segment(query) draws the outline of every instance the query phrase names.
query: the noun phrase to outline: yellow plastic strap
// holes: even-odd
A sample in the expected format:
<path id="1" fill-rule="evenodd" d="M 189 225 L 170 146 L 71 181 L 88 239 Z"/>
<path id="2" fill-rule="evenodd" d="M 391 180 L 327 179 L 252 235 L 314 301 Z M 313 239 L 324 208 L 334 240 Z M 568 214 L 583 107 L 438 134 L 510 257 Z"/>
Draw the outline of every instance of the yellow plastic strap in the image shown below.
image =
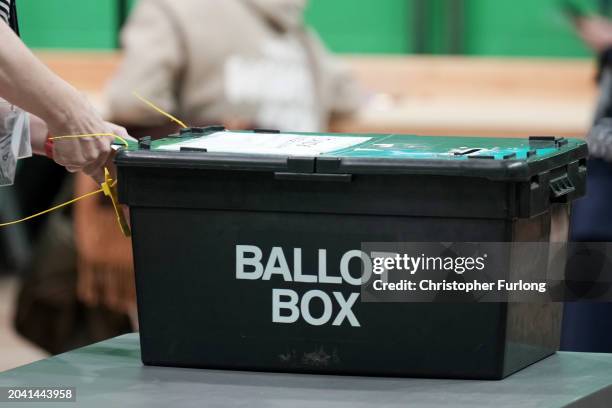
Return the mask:
<path id="1" fill-rule="evenodd" d="M 19 220 L 14 221 L 0 224 L 0 228 L 2 227 L 6 227 L 14 225 L 31 220 L 32 219 L 49 213 L 55 211 L 72 204 L 76 202 L 92 196 L 103 192 L 103 188 L 86 194 L 71 200 L 48 209 L 32 215 Z"/>
<path id="2" fill-rule="evenodd" d="M 49 140 L 52 140 L 73 139 L 91 137 L 113 137 L 121 141 L 127 149 L 129 145 L 126 139 L 112 133 L 95 133 L 93 134 L 83 134 L 75 135 L 57 136 L 49 137 Z"/>
<path id="3" fill-rule="evenodd" d="M 121 210 L 118 205 L 116 186 L 117 182 L 110 177 L 110 174 L 107 168 L 105 168 L 105 182 L 102 184 L 100 189 L 83 195 L 61 204 L 40 212 L 18 220 L 0 224 L 0 228 L 14 225 L 25 222 L 40 216 L 47 214 L 65 207 L 84 199 L 98 194 L 103 193 L 111 199 L 118 223 L 123 234 L 127 237 L 131 237 L 131 230 Z"/>
<path id="4" fill-rule="evenodd" d="M 165 116 L 182 127 L 183 128 L 187 128 L 190 126 L 188 126 L 183 122 L 174 116 L 166 112 L 160 108 L 150 101 L 143 97 L 139 94 L 137 92 L 133 91 L 133 95 L 135 96 L 144 103 L 159 113 Z"/>
<path id="5" fill-rule="evenodd" d="M 118 206 L 118 202 L 116 186 L 117 182 L 111 178 L 110 173 L 106 167 L 105 169 L 105 181 L 102 185 L 102 189 L 105 195 L 110 198 L 113 206 L 118 223 L 124 236 L 129 237 L 131 236 L 131 231 L 122 211 Z"/>
<path id="6" fill-rule="evenodd" d="M 131 231 L 122 211 L 121 210 L 118 205 L 118 201 L 116 187 L 116 182 L 110 177 L 110 173 L 106 167 L 104 170 L 105 180 L 101 185 L 101 190 L 105 195 L 111 199 L 112 203 L 119 226 L 124 236 L 129 237 L 131 236 Z M 128 142 L 123 138 L 117 135 L 110 133 L 98 133 L 94 134 L 83 134 L 79 135 L 57 136 L 49 138 L 53 140 L 93 137 L 113 137 L 119 140 L 128 148 L 129 146 Z"/>
<path id="7" fill-rule="evenodd" d="M 111 198 L 112 202 L 119 225 L 124 235 L 129 237 L 131 233 L 129 226 L 118 206 L 116 187 L 116 182 L 110 178 L 110 174 L 105 167 L 105 180 L 100 189 L 86 194 L 48 209 L 21 219 L 5 223 L 0 223 L 0 228 L 16 225 L 47 214 L 65 207 L 86 198 L 102 193 Z M 123 138 L 117 135 L 110 133 L 98 133 L 94 134 L 87 134 L 49 137 L 50 140 L 72 139 L 90 137 L 113 137 L 121 141 L 127 147 L 129 146 L 127 141 Z"/>
<path id="8" fill-rule="evenodd" d="M 43 211 L 18 220 L 0 224 L 0 228 L 14 225 L 28 221 L 32 219 L 55 211 L 79 201 L 97 194 L 103 193 L 111 199 L 117 220 L 123 234 L 127 237 L 131 236 L 131 231 L 128 223 L 119 207 L 116 187 L 117 181 L 112 179 L 107 168 L 105 168 L 105 180 L 101 185 L 100 189 L 86 194 Z M 128 148 L 129 144 L 125 139 L 117 135 L 110 133 L 96 133 L 92 134 L 68 135 L 50 137 L 49 139 L 54 141 L 56 140 L 92 137 L 113 137 L 119 140 Z M 133 93 L 136 97 L 156 111 L 178 124 L 183 128 L 188 128 L 186 124 L 157 106 L 134 91 Z"/>

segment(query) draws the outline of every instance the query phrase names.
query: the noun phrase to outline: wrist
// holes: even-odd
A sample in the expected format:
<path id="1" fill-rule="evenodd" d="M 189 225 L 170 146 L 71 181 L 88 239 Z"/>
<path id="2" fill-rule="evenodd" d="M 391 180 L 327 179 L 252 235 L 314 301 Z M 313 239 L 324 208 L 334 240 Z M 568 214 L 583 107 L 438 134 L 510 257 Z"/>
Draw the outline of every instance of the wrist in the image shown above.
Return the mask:
<path id="1" fill-rule="evenodd" d="M 30 114 L 30 120 L 31 142 L 32 150 L 34 154 L 39 155 L 46 156 L 45 145 L 48 135 L 48 129 L 46 123 L 39 118 L 34 115 Z"/>
<path id="2" fill-rule="evenodd" d="M 53 160 L 54 156 L 53 144 L 53 140 L 51 138 L 52 136 L 49 132 L 45 140 L 44 149 L 44 153 L 48 158 Z"/>
<path id="3" fill-rule="evenodd" d="M 85 115 L 83 113 L 85 109 L 84 108 L 88 102 L 77 92 L 75 90 L 74 93 L 69 92 L 61 99 L 61 103 L 48 106 L 45 119 L 49 129 L 54 135 L 59 136 L 59 133 L 66 132 L 66 129 L 78 127 L 78 123 L 82 120 Z"/>

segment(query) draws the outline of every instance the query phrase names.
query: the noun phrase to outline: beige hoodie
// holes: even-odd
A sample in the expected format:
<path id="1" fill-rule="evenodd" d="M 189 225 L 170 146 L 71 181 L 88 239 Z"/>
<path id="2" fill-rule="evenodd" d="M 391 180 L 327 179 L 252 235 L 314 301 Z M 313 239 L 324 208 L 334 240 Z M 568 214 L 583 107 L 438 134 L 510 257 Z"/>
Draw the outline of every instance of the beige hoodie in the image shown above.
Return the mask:
<path id="1" fill-rule="evenodd" d="M 122 65 L 109 85 L 107 94 L 110 118 L 125 124 L 150 126 L 163 123 L 165 119 L 131 96 L 134 89 L 161 107 L 193 125 L 201 125 L 229 121 L 246 123 L 253 127 L 272 128 L 284 131 L 318 131 L 326 129 L 331 114 L 346 114 L 352 112 L 360 102 L 360 93 L 345 69 L 329 54 L 316 35 L 305 27 L 302 18 L 306 0 L 141 0 L 131 16 L 122 35 L 125 53 Z"/>

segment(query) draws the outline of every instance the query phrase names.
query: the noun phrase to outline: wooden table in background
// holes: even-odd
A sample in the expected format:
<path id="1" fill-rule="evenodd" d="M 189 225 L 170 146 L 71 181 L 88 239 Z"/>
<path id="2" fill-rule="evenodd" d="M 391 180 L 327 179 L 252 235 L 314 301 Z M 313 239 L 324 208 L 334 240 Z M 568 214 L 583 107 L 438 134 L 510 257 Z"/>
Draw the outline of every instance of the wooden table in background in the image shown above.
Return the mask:
<path id="1" fill-rule="evenodd" d="M 583 137 L 588 130 L 596 98 L 595 71 L 593 62 L 585 60 L 549 59 L 505 59 L 457 57 L 425 57 L 349 56 L 344 58 L 366 89 L 372 94 L 367 104 L 356 116 L 333 124 L 333 131 L 349 132 L 411 133 L 437 135 L 489 135 L 512 136 L 550 135 Z M 119 53 L 91 52 L 38 52 L 39 56 L 57 73 L 92 97 L 100 107 L 104 105 L 101 95 L 105 83 L 112 75 L 120 60 Z"/>

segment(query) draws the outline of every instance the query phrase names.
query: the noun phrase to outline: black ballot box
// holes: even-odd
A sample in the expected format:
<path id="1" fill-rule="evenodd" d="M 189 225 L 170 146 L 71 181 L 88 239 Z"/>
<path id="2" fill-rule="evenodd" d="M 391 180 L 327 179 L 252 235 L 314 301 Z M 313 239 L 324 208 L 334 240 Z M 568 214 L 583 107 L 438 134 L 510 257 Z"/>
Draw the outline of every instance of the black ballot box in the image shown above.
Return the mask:
<path id="1" fill-rule="evenodd" d="M 147 141 L 119 152 L 117 157 L 119 200 L 129 206 L 133 241 L 142 359 L 146 365 L 335 374 L 481 379 L 500 379 L 557 351 L 562 307 L 559 303 L 467 302 L 363 302 L 359 282 L 367 254 L 361 250 L 364 242 L 549 242 L 553 233 L 566 240 L 569 203 L 584 194 L 586 145 L 578 140 L 549 137 L 521 139 L 318 134 L 262 132 L 232 132 L 217 128 L 193 128 L 154 142 Z"/>

